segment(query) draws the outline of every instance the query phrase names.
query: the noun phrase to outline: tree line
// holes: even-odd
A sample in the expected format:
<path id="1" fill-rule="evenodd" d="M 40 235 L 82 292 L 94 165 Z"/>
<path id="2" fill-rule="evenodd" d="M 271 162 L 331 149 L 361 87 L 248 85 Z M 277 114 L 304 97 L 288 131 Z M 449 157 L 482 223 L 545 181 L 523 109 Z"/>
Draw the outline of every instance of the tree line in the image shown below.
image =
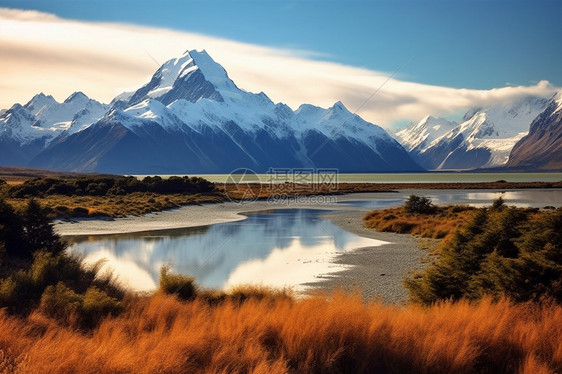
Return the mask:
<path id="1" fill-rule="evenodd" d="M 65 179 L 48 177 L 30 179 L 19 185 L 4 185 L 4 196 L 14 198 L 37 197 L 48 195 L 81 196 L 123 195 L 138 192 L 149 192 L 163 194 L 189 194 L 210 192 L 214 190 L 214 184 L 203 178 L 198 177 L 176 176 L 165 178 L 158 176 L 148 176 L 142 179 L 131 176 L 115 177 L 95 176 Z"/>

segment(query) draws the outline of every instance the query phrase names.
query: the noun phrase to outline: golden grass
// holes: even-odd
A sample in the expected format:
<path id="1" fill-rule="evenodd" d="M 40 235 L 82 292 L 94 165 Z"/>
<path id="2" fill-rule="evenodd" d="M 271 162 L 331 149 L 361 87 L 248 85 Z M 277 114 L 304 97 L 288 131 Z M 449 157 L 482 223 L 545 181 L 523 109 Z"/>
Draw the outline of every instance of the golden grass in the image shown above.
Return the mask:
<path id="1" fill-rule="evenodd" d="M 130 215 L 140 215 L 179 207 L 183 205 L 209 203 L 215 203 L 223 201 L 224 197 L 218 193 L 198 194 L 161 194 L 146 192 L 136 192 L 131 194 L 121 195 L 97 196 L 76 196 L 50 195 L 34 198 L 43 206 L 51 208 L 50 217 L 122 217 Z M 7 198 L 6 201 L 17 209 L 23 209 L 27 204 L 29 199 L 25 198 L 18 199 L 14 198 Z"/>
<path id="2" fill-rule="evenodd" d="M 437 207 L 437 212 L 434 214 L 413 214 L 407 213 L 403 207 L 392 208 L 381 210 L 376 210 L 366 213 L 363 218 L 365 227 L 372 228 L 384 232 L 392 232 L 406 234 L 417 235 L 424 238 L 443 239 L 453 234 L 458 229 L 471 220 L 477 209 L 466 206 L 447 206 L 445 207 Z"/>
<path id="3" fill-rule="evenodd" d="M 127 301 L 126 312 L 119 317 L 107 319 L 93 332 L 83 333 L 59 325 L 36 312 L 23 320 L 0 313 L 0 372 L 29 373 L 192 373 L 361 373 L 384 372 L 411 373 L 471 373 L 475 372 L 512 373 L 553 373 L 562 371 L 562 306 L 550 304 L 513 304 L 506 300 L 495 302 L 484 300 L 477 304 L 445 302 L 428 308 L 411 305 L 403 307 L 374 304 L 364 305 L 360 296 L 338 293 L 330 298 L 319 296 L 297 299 L 286 297 L 259 299 L 251 298 L 242 303 L 228 300 L 212 305 L 202 299 L 186 302 L 160 294 L 146 298 L 134 297 Z"/>

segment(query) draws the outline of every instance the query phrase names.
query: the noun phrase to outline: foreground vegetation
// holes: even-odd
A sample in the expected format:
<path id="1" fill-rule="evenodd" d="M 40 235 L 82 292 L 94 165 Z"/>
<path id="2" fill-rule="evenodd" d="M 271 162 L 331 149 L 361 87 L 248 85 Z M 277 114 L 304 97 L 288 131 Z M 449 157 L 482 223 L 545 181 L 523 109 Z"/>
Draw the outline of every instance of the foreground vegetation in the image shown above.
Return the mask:
<path id="1" fill-rule="evenodd" d="M 54 233 L 43 208 L 33 199 L 21 211 L 0 200 L 0 373 L 191 373 L 370 373 L 375 372 L 410 373 L 562 373 L 562 305 L 556 301 L 557 281 L 550 272 L 552 262 L 560 264 L 561 211 L 545 212 L 505 207 L 501 204 L 474 212 L 472 222 L 456 234 L 449 254 L 445 250 L 437 263 L 457 258 L 457 262 L 444 262 L 440 269 L 463 269 L 468 264 L 484 266 L 491 256 L 504 256 L 498 263 L 503 266 L 520 257 L 513 255 L 513 249 L 532 254 L 539 267 L 524 267 L 525 273 L 492 270 L 492 280 L 501 280 L 501 286 L 525 275 L 524 288 L 534 292 L 527 302 L 515 302 L 523 298 L 505 298 L 510 289 L 499 289 L 490 296 L 478 292 L 471 301 L 463 295 L 434 302 L 424 299 L 406 306 L 384 305 L 378 302 L 365 304 L 361 296 L 336 292 L 329 296 L 320 294 L 304 298 L 295 298 L 288 291 L 251 287 L 239 287 L 227 293 L 199 288 L 192 277 L 173 273 L 167 268 L 162 269 L 159 289 L 153 294 L 131 294 L 120 288 L 110 274 L 100 274 L 99 265 L 87 267 L 77 258 L 68 255 Z M 454 286 L 459 277 L 442 284 L 429 282 L 426 291 Z M 483 275 L 483 271 L 467 271 L 465 275 Z M 422 286 L 428 277 L 424 274 L 416 282 Z M 430 206 L 429 215 L 440 214 Z"/>
<path id="2" fill-rule="evenodd" d="M 429 304 L 439 300 L 449 299 L 456 300 L 463 298 L 477 300 L 487 295 L 497 298 L 506 296 L 516 301 L 538 300 L 546 298 L 562 303 L 562 209 L 543 211 L 505 206 L 497 203 L 494 207 L 478 209 L 468 224 L 454 233 L 452 239 L 442 247 L 438 259 L 422 273 L 405 282 L 413 300 Z"/>
<path id="3" fill-rule="evenodd" d="M 37 311 L 22 319 L 0 314 L 0 371 L 20 373 L 156 373 L 364 373 L 383 372 L 406 373 L 554 373 L 562 371 L 562 306 L 546 304 L 513 304 L 505 300 L 494 302 L 487 299 L 475 305 L 465 302 L 446 302 L 427 308 L 411 305 L 406 307 L 384 306 L 380 304 L 365 305 L 360 297 L 340 294 L 329 298 L 319 296 L 298 300 L 283 298 L 259 299 L 249 298 L 242 302 L 228 300 L 213 306 L 200 297 L 186 302 L 160 293 L 152 297 L 131 298 L 124 303 L 124 311 L 117 317 L 104 319 L 94 330 L 83 332 L 63 325 Z"/>
<path id="4" fill-rule="evenodd" d="M 405 282 L 412 300 L 430 305 L 438 300 L 459 300 L 463 298 L 477 300 L 487 296 L 495 298 L 508 297 L 516 301 L 550 299 L 562 303 L 562 208 L 541 210 L 506 206 L 501 198 L 495 201 L 491 207 L 478 209 L 462 206 L 436 207 L 427 199 L 412 195 L 402 207 L 370 212 L 364 216 L 365 226 L 379 230 L 410 234 L 433 238 L 445 238 L 437 251 L 438 257 L 421 273 L 415 275 Z"/>

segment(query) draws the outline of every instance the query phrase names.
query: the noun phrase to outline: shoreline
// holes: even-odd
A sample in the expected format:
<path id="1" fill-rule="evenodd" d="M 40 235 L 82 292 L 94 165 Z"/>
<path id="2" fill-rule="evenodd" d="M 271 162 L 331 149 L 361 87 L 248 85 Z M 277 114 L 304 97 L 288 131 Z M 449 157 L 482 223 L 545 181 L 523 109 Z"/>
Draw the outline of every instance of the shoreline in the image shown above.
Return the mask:
<path id="1" fill-rule="evenodd" d="M 338 289 L 349 291 L 358 291 L 365 301 L 381 300 L 383 303 L 406 304 L 408 297 L 407 291 L 403 286 L 403 280 L 408 274 L 423 270 L 427 264 L 428 252 L 420 247 L 420 239 L 411 235 L 381 232 L 364 227 L 362 219 L 364 212 L 338 212 L 323 215 L 323 217 L 345 230 L 361 236 L 384 241 L 388 243 L 378 246 L 359 248 L 337 255 L 331 262 L 335 264 L 345 265 L 346 269 L 319 277 L 318 281 L 306 284 L 312 293 L 317 291 L 330 293 Z M 424 239 L 423 241 L 432 240 L 436 239 Z"/>
<path id="2" fill-rule="evenodd" d="M 550 205 L 562 206 L 562 199 L 557 198 L 562 194 L 562 188 L 556 188 L 540 190 L 534 189 L 482 189 L 452 190 L 433 189 L 405 189 L 397 191 L 375 192 L 358 192 L 335 195 L 291 196 L 284 200 L 276 201 L 261 199 L 251 202 L 239 202 L 225 201 L 213 203 L 193 204 L 141 215 L 132 215 L 120 218 L 94 217 L 56 219 L 53 222 L 55 230 L 61 236 L 86 236 L 134 233 L 205 226 L 221 223 L 243 220 L 246 213 L 275 209 L 312 209 L 342 211 L 357 211 L 366 212 L 372 210 L 400 206 L 410 194 L 430 197 L 436 205 L 465 204 L 476 206 L 491 205 L 495 198 L 502 196 L 507 204 L 511 204 L 508 196 L 513 194 L 516 202 L 522 206 L 535 207 L 542 207 Z M 527 192 L 540 194 L 538 201 L 526 200 L 516 195 Z M 362 204 L 375 201 L 376 205 Z M 444 199 L 439 199 L 439 195 L 445 195 Z"/>

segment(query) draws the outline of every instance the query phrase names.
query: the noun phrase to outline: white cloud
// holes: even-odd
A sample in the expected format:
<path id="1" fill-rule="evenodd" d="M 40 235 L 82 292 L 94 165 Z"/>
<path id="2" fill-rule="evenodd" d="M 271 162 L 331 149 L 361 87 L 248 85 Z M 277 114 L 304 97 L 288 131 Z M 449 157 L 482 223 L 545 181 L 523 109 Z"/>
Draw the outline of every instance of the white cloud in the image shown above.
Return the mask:
<path id="1" fill-rule="evenodd" d="M 488 104 L 526 94 L 551 95 L 557 89 L 544 80 L 533 86 L 506 87 L 489 90 L 455 89 L 390 79 L 371 100 L 365 102 L 388 78 L 389 74 L 330 62 L 311 60 L 312 52 L 287 50 L 264 47 L 196 34 L 165 29 L 110 23 L 81 22 L 62 19 L 47 13 L 0 8 L 0 108 L 7 108 L 16 102 L 25 103 L 36 93 L 41 91 L 52 95 L 60 101 L 78 89 L 101 101 L 108 102 L 116 95 L 124 91 L 138 88 L 149 80 L 159 64 L 182 53 L 187 49 L 206 49 L 213 58 L 223 66 L 238 86 L 252 92 L 264 91 L 272 100 L 284 102 L 294 108 L 305 102 L 326 107 L 340 100 L 352 111 L 362 107 L 358 114 L 370 121 L 388 127 L 399 121 L 420 119 L 428 114 L 445 115 L 455 114 L 471 106 Z"/>

